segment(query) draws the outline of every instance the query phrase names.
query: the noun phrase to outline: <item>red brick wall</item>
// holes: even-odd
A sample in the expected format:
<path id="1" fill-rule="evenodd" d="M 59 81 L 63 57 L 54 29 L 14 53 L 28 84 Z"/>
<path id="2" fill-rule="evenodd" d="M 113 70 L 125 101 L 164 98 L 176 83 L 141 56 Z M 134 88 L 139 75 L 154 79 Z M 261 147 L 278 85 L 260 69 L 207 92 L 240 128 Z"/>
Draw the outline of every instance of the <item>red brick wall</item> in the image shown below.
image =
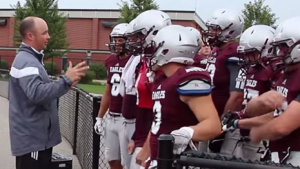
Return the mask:
<path id="1" fill-rule="evenodd" d="M 108 50 L 108 47 L 105 45 L 109 43 L 109 36 L 112 30 L 112 28 L 107 28 L 102 25 L 102 21 L 117 21 L 115 20 L 99 20 L 99 38 L 98 43 L 99 41 L 98 48 L 100 50 Z"/>
<path id="2" fill-rule="evenodd" d="M 73 49 L 92 49 L 92 38 L 93 24 L 93 20 L 91 19 L 71 19 L 66 22 L 67 29 L 67 39 L 70 43 L 70 45 L 69 47 Z"/>
<path id="3" fill-rule="evenodd" d="M 10 32 L 11 32 L 10 30 L 11 26 L 10 25 L 10 20 L 12 19 L 8 18 L 0 18 L 1 19 L 7 19 L 7 24 L 4 26 L 0 26 L 0 46 L 6 46 L 6 47 L 10 46 L 11 37 Z"/>
<path id="4" fill-rule="evenodd" d="M 184 21 L 174 20 L 173 19 L 172 24 L 177 25 L 187 26 L 191 27 L 195 27 L 195 23 L 194 25 L 193 21 Z"/>

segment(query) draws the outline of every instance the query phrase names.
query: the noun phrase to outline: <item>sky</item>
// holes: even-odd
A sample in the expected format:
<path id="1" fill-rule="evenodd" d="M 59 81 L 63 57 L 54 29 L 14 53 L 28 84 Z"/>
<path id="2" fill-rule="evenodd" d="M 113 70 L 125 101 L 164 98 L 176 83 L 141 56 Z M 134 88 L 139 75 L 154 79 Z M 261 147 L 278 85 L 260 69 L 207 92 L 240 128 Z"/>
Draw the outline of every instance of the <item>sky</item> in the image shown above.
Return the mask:
<path id="1" fill-rule="evenodd" d="M 196 10 L 200 17 L 205 21 L 210 17 L 214 10 L 221 8 L 227 8 L 234 9 L 240 11 L 244 8 L 244 4 L 255 0 L 155 0 L 161 10 L 192 10 L 192 11 Z M 64 9 L 119 9 L 118 3 L 122 0 L 59 0 L 59 8 Z M 276 23 L 277 24 L 291 17 L 300 15 L 300 0 L 265 0 L 265 4 L 270 6 L 272 10 L 276 15 L 279 18 Z M 0 0 L 0 9 L 6 8 L 10 8 L 10 6 L 15 4 L 19 1 L 24 4 L 25 0 Z M 128 1 L 130 0 L 123 0 Z"/>

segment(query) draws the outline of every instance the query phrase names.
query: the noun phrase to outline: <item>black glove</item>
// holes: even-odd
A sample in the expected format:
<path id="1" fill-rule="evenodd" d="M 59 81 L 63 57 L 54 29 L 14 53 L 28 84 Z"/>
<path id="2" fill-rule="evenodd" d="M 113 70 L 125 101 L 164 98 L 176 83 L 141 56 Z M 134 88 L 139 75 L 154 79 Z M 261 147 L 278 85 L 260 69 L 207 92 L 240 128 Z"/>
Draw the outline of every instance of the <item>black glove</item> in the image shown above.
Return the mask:
<path id="1" fill-rule="evenodd" d="M 232 131 L 238 128 L 238 122 L 240 118 L 241 120 L 240 114 L 239 116 L 238 112 L 229 111 L 227 114 L 223 114 L 222 117 L 222 130 L 225 131 Z"/>
<path id="2" fill-rule="evenodd" d="M 222 125 L 223 126 L 227 124 L 231 121 L 233 120 L 237 120 L 241 119 L 240 114 L 239 116 L 238 112 L 230 111 L 227 113 L 222 115 L 221 119 Z"/>

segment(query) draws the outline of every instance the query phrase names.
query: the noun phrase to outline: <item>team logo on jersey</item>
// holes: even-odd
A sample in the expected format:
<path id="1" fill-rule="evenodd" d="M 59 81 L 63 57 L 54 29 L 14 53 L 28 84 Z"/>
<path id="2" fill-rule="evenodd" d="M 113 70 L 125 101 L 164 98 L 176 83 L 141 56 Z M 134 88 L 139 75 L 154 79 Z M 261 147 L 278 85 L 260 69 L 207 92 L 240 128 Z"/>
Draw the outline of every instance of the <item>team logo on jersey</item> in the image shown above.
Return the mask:
<path id="1" fill-rule="evenodd" d="M 257 83 L 257 81 L 255 80 L 247 79 L 246 84 L 246 86 L 252 87 L 256 87 Z"/>
<path id="2" fill-rule="evenodd" d="M 152 99 L 155 100 L 161 99 L 165 99 L 165 90 L 160 90 L 162 91 L 153 91 L 152 94 Z"/>
<path id="3" fill-rule="evenodd" d="M 124 68 L 123 67 L 119 67 L 118 66 L 114 67 L 110 67 L 110 72 L 113 73 L 122 73 Z"/>
<path id="4" fill-rule="evenodd" d="M 282 93 L 284 97 L 287 97 L 288 93 L 288 89 L 282 86 L 277 86 L 276 90 L 277 88 L 277 92 Z"/>
<path id="5" fill-rule="evenodd" d="M 282 83 L 282 84 L 286 85 L 286 80 L 287 82 L 286 78 Z"/>
<path id="6" fill-rule="evenodd" d="M 159 90 L 161 90 L 161 85 L 160 85 L 156 88 Z"/>

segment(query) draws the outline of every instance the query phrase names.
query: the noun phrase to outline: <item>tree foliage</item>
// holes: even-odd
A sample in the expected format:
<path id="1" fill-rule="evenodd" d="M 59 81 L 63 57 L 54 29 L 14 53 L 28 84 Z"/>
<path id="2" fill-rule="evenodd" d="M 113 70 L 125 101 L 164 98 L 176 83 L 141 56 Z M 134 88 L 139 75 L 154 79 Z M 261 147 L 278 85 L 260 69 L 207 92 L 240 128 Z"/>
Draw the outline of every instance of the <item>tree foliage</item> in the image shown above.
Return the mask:
<path id="1" fill-rule="evenodd" d="M 154 9 L 158 9 L 159 7 L 154 0 L 131 0 L 131 4 L 122 0 L 121 0 L 121 4 L 117 4 L 120 6 L 121 16 L 118 21 L 120 23 L 128 23 L 135 18 L 141 13 L 148 10 Z"/>
<path id="2" fill-rule="evenodd" d="M 35 16 L 39 17 L 43 19 L 47 22 L 50 36 L 51 36 L 46 49 L 44 50 L 45 58 L 60 57 L 67 53 L 69 44 L 66 38 L 67 36 L 67 30 L 66 25 L 67 17 L 60 13 L 58 9 L 58 0 L 26 0 L 25 4 L 22 6 L 18 0 L 17 4 L 12 8 L 15 8 L 15 34 L 13 38 L 15 45 L 19 46 L 22 41 L 21 36 L 19 32 L 19 23 L 25 18 L 29 16 Z"/>
<path id="3" fill-rule="evenodd" d="M 244 16 L 244 18 L 245 24 L 244 29 L 246 29 L 254 25 L 262 24 L 267 25 L 274 27 L 277 27 L 274 25 L 278 19 L 275 14 L 276 13 L 273 13 L 271 9 L 268 5 L 264 5 L 265 0 L 254 0 L 253 4 L 251 1 L 243 6 L 245 6 L 245 8 L 242 12 Z"/>

